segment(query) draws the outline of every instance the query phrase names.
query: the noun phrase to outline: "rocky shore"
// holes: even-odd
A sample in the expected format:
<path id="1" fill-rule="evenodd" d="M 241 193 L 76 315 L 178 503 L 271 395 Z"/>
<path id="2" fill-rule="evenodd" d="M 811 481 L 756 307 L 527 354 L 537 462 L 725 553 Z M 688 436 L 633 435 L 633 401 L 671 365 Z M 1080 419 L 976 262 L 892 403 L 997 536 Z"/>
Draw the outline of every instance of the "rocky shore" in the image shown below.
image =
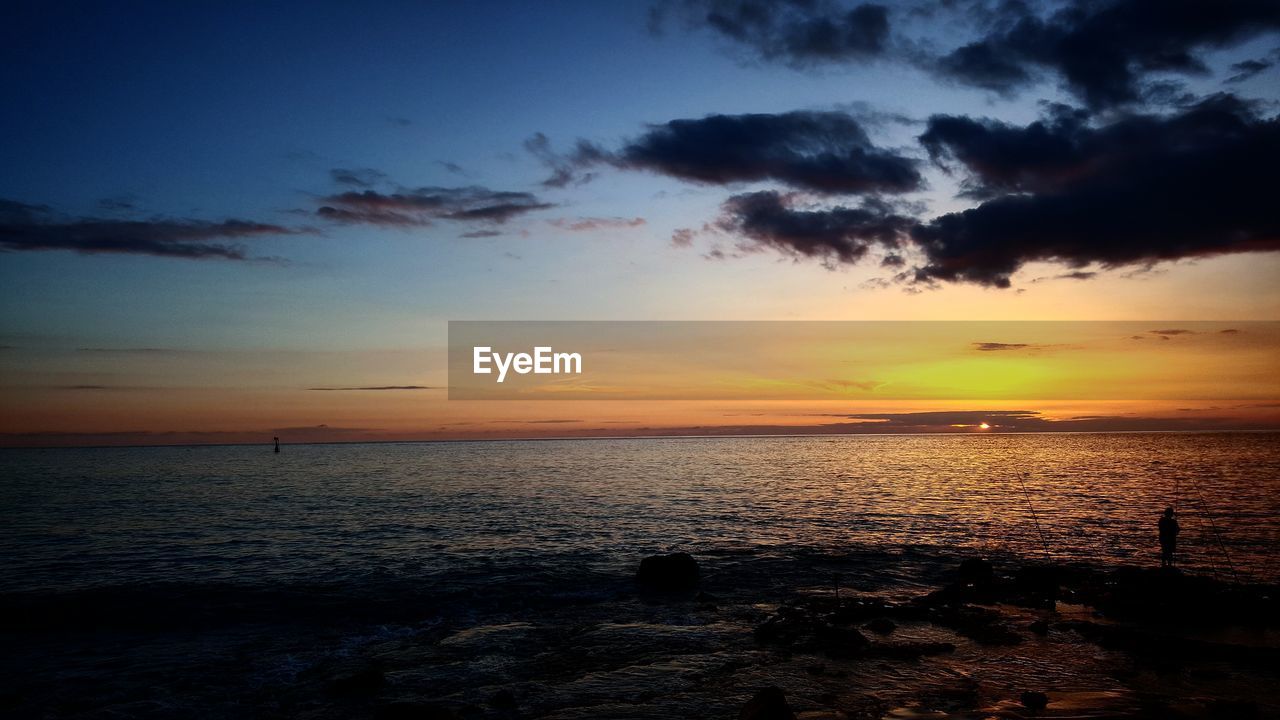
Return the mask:
<path id="1" fill-rule="evenodd" d="M 1276 587 L 1233 583 L 1158 569 L 1102 568 L 954 558 L 919 576 L 935 579 L 888 590 L 875 584 L 873 572 L 849 580 L 858 558 L 821 561 L 848 573 L 828 584 L 794 583 L 797 575 L 815 576 L 817 564 L 788 576 L 793 560 L 756 561 L 677 553 L 642 559 L 633 575 L 588 593 L 562 593 L 554 603 L 530 585 L 506 595 L 472 593 L 446 613 L 426 599 L 396 603 L 396 614 L 379 618 L 374 604 L 355 622 L 331 615 L 284 627 L 265 623 L 260 605 L 240 621 L 220 619 L 217 633 L 194 625 L 177 631 L 168 620 L 151 634 L 133 623 L 94 639 L 76 635 L 81 658 L 61 648 L 57 666 L 81 673 L 88 663 L 118 663 L 121 646 L 144 658 L 61 695 L 42 682 L 16 682 L 0 699 L 7 714 L 52 717 L 214 717 L 432 719 L 502 718 L 739 718 L 743 720 L 1073 717 L 1212 718 L 1276 717 L 1280 710 L 1280 619 Z M 22 650 L 49 649 L 47 634 L 54 622 L 74 623 L 74 608 L 64 604 L 57 619 L 43 616 L 44 637 L 18 632 L 25 608 L 9 606 L 7 632 Z M 880 575 L 906 560 L 881 557 Z"/>

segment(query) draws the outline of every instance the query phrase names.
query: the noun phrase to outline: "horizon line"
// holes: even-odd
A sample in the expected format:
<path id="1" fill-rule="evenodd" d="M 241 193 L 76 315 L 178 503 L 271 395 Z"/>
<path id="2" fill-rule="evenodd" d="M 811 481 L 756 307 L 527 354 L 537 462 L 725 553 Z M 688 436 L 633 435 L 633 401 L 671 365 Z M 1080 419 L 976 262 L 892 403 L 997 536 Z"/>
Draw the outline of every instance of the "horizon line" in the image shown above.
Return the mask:
<path id="1" fill-rule="evenodd" d="M 946 436 L 951 437 L 1007 435 L 1070 434 L 1249 434 L 1280 433 L 1280 428 L 1242 428 L 1212 429 L 1083 430 L 943 431 L 887 432 L 769 433 L 684 434 L 514 437 L 480 438 L 453 438 L 346 440 L 280 442 L 281 447 L 294 447 L 332 445 L 417 444 L 575 441 L 682 439 L 711 439 L 834 438 L 912 436 Z M 42 445 L 0 445 L 0 450 L 136 449 L 163 448 L 274 447 L 273 441 L 260 442 L 143 444 Z"/>

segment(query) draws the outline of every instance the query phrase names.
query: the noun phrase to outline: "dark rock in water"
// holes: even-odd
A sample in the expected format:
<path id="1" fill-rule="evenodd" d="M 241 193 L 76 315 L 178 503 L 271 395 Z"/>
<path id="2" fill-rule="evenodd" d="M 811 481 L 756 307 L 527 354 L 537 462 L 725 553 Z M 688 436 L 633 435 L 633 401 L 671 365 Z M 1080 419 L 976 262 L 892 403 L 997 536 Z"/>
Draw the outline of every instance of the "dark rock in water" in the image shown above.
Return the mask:
<path id="1" fill-rule="evenodd" d="M 797 642 L 807 633 L 811 632 L 815 627 L 812 620 L 781 613 L 769 618 L 755 629 L 755 636 L 758 641 L 766 644 L 791 645 Z"/>
<path id="2" fill-rule="evenodd" d="M 787 703 L 784 692 L 778 687 L 771 686 L 764 688 L 757 692 L 755 696 L 744 705 L 739 714 L 739 720 L 795 720 L 796 716 Z"/>
<path id="3" fill-rule="evenodd" d="M 847 658 L 855 656 L 866 650 L 871 644 L 869 640 L 856 629 L 836 626 L 830 626 L 824 629 L 818 629 L 814 638 L 819 649 L 827 655 L 834 658 Z"/>
<path id="4" fill-rule="evenodd" d="M 495 692 L 489 699 L 489 704 L 493 707 L 499 709 L 507 709 L 505 710 L 515 709 L 518 705 L 517 699 L 512 691 L 506 689 Z"/>
<path id="5" fill-rule="evenodd" d="M 761 643 L 820 652 L 830 657 L 839 658 L 853 657 L 869 647 L 871 642 L 858 630 L 833 620 L 831 615 L 825 614 L 807 604 L 794 605 L 784 605 L 778 608 L 778 612 L 756 628 L 755 633 L 756 639 Z"/>
<path id="6" fill-rule="evenodd" d="M 1014 584 L 1019 596 L 1020 604 L 1032 607 L 1043 607 L 1054 608 L 1059 596 L 1061 579 L 1059 568 L 1046 565 L 1029 565 L 1018 570 L 1014 577 Z"/>
<path id="7" fill-rule="evenodd" d="M 843 598 L 837 602 L 830 603 L 823 599 L 815 598 L 811 602 L 822 609 L 830 608 L 828 616 L 832 622 L 847 624 L 862 622 L 891 615 L 902 617 L 911 613 L 914 609 L 893 606 L 882 601 L 873 599 Z"/>
<path id="8" fill-rule="evenodd" d="M 1042 636 L 1048 635 L 1050 628 L 1050 626 L 1048 622 L 1044 620 L 1036 620 L 1028 625 L 1028 630 L 1037 635 Z"/>
<path id="9" fill-rule="evenodd" d="M 915 660 L 925 656 L 930 656 L 954 652 L 956 648 L 953 644 L 944 642 L 905 642 L 901 643 L 874 643 L 869 652 L 872 656 L 904 660 Z"/>
<path id="10" fill-rule="evenodd" d="M 961 562 L 958 571 L 958 579 L 961 584 L 980 586 L 992 585 L 995 579 L 994 568 L 990 562 L 981 558 L 970 558 Z"/>
<path id="11" fill-rule="evenodd" d="M 958 633 L 983 645 L 1013 645 L 1023 642 L 1023 637 L 1001 623 L 1001 616 L 998 612 L 983 608 L 968 606 L 943 606 L 933 608 L 929 616 L 931 622 L 954 630 Z"/>
<path id="12" fill-rule="evenodd" d="M 374 720 L 457 720 L 461 717 L 452 710 L 444 706 L 433 703 L 405 702 L 395 702 L 380 706 L 374 711 Z"/>
<path id="13" fill-rule="evenodd" d="M 1249 700 L 1234 700 L 1222 699 L 1210 702 L 1206 709 L 1210 717 L 1217 718 L 1231 718 L 1235 720 L 1244 720 L 1261 717 L 1257 703 Z"/>
<path id="14" fill-rule="evenodd" d="M 1280 595 L 1273 586 L 1230 583 L 1202 576 L 1181 573 L 1175 570 L 1154 568 L 1122 568 L 1091 578 L 1080 588 L 1078 601 L 1096 607 L 1110 618 L 1131 618 L 1146 621 L 1170 621 L 1200 626 L 1219 626 L 1227 624 L 1250 623 L 1273 625 L 1280 614 Z"/>
<path id="15" fill-rule="evenodd" d="M 326 689 L 330 694 L 340 696 L 351 696 L 372 695 L 379 691 L 386 683 L 385 675 L 381 669 L 376 667 L 368 667 L 357 671 L 337 676 L 328 682 Z"/>
<path id="16" fill-rule="evenodd" d="M 875 618 L 866 624 L 866 628 L 871 631 L 880 634 L 888 634 L 893 632 L 897 628 L 897 624 L 887 618 Z"/>
<path id="17" fill-rule="evenodd" d="M 636 576 L 636 581 L 647 588 L 666 591 L 688 590 L 697 586 L 700 578 L 698 563 L 688 553 L 675 553 L 673 554 L 647 557 L 642 560 Z"/>
<path id="18" fill-rule="evenodd" d="M 1048 697 L 1045 693 L 1037 691 L 1026 691 L 1021 694 L 1020 700 L 1024 707 L 1033 712 L 1038 712 L 1044 710 L 1049 702 Z"/>

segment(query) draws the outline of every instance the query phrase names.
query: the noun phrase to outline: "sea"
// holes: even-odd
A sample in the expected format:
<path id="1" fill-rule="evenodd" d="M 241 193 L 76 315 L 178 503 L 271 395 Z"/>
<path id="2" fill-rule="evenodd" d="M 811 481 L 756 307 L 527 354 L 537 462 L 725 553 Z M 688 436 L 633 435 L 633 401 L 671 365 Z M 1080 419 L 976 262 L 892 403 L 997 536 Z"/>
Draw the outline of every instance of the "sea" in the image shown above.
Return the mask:
<path id="1" fill-rule="evenodd" d="M 752 643 L 749 628 L 789 593 L 851 593 L 893 599 L 937 587 L 965 557 L 986 557 L 998 566 L 1037 561 L 1100 567 L 1159 565 L 1156 519 L 1172 506 L 1181 525 L 1177 563 L 1186 572 L 1250 583 L 1280 583 L 1280 433 L 1052 433 L 597 439 L 301 445 L 208 446 L 0 450 L 0 628 L 10 649 L 0 668 L 0 712 L 29 717 L 360 717 L 375 706 L 334 690 L 333 678 L 375 664 L 377 702 L 443 702 L 461 717 L 733 717 L 754 686 L 789 683 L 801 703 L 818 703 L 814 675 L 776 661 Z M 906 718 L 954 683 L 982 683 L 990 697 L 1016 690 L 1029 672 L 1066 692 L 1099 693 L 1098 717 L 1139 701 L 1092 645 L 993 658 L 964 648 L 922 667 L 858 673 L 844 685 Z M 656 603 L 634 593 L 633 576 L 642 557 L 684 551 L 698 559 L 709 603 Z"/>

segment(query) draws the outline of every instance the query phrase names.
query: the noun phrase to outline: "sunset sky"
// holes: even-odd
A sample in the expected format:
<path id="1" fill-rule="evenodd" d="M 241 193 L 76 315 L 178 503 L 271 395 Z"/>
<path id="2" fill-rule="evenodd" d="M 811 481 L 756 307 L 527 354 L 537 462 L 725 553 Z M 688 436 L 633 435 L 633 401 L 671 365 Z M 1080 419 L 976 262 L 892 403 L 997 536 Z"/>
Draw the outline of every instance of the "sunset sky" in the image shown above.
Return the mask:
<path id="1" fill-rule="evenodd" d="M 15 3 L 0 28 L 0 168 L 0 445 L 77 444 L 422 439 L 743 432 L 974 431 L 982 421 L 998 430 L 1280 428 L 1276 325 L 1239 325 L 1280 319 L 1280 210 L 1273 177 L 1280 162 L 1280 10 L 1274 2 L 859 3 L 690 0 L 652 3 Z M 984 392 L 985 370 L 933 398 L 865 390 L 855 396 L 607 401 L 447 401 L 446 323 L 451 320 L 1122 320 L 1136 323 L 1094 367 L 1117 361 L 1186 383 L 1186 395 L 1031 391 L 1018 398 Z M 1074 340 L 985 336 L 939 340 L 937 351 L 978 363 L 1043 361 L 1043 348 Z M 886 358 L 876 370 L 902 387 L 915 375 Z M 991 352 L 982 342 L 1029 346 Z"/>

